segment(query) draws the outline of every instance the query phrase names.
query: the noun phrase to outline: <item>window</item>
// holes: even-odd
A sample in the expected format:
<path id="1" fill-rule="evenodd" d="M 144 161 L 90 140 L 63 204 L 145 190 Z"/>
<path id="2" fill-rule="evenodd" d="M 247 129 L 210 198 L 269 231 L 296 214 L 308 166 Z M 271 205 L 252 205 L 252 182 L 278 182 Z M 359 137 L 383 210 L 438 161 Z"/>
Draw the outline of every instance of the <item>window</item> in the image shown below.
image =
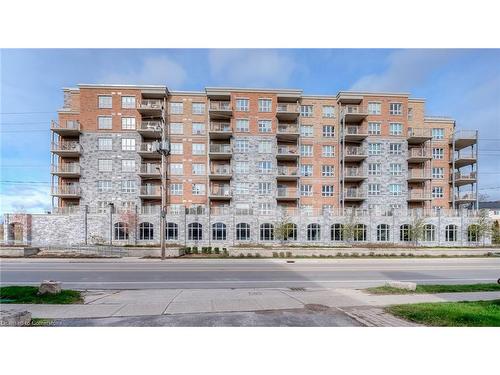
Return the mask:
<path id="1" fill-rule="evenodd" d="M 122 222 L 119 222 L 114 224 L 114 240 L 128 240 L 129 236 L 128 230 L 128 226 L 127 224 Z"/>
<path id="2" fill-rule="evenodd" d="M 192 105 L 192 114 L 195 115 L 203 115 L 205 112 L 205 103 L 201 103 L 193 102 Z"/>
<path id="3" fill-rule="evenodd" d="M 390 174 L 394 176 L 401 176 L 402 174 L 402 164 L 398 163 L 390 163 Z"/>
<path id="4" fill-rule="evenodd" d="M 219 223 L 214 223 L 212 226 L 212 240 L 219 241 L 221 241 L 226 240 L 227 234 L 226 225 L 223 223 L 217 222 Z"/>
<path id="5" fill-rule="evenodd" d="M 311 196 L 313 195 L 312 186 L 311 184 L 301 184 L 300 187 L 300 195 L 303 196 Z"/>
<path id="6" fill-rule="evenodd" d="M 371 155 L 381 155 L 382 153 L 382 144 L 380 143 L 369 143 L 368 146 L 368 154 Z"/>
<path id="7" fill-rule="evenodd" d="M 98 171 L 101 172 L 111 172 L 112 170 L 112 160 L 110 159 L 99 159 L 98 162 Z"/>
<path id="8" fill-rule="evenodd" d="M 379 163 L 369 163 L 368 166 L 368 175 L 374 176 L 376 175 L 380 175 L 381 173 L 381 164 Z"/>
<path id="9" fill-rule="evenodd" d="M 170 146 L 170 153 L 173 155 L 182 155 L 183 153 L 183 143 L 171 143 Z"/>
<path id="10" fill-rule="evenodd" d="M 270 120 L 259 120 L 258 122 L 259 132 L 262 133 L 268 133 L 272 131 L 272 121 Z"/>
<path id="11" fill-rule="evenodd" d="M 131 159 L 123 159 L 121 162 L 121 168 L 122 172 L 135 172 L 136 167 L 135 164 L 135 160 Z"/>
<path id="12" fill-rule="evenodd" d="M 402 185 L 400 184 L 389 184 L 389 192 L 391 196 L 398 196 L 402 195 Z"/>
<path id="13" fill-rule="evenodd" d="M 335 136 L 335 132 L 334 129 L 335 129 L 333 125 L 324 125 L 322 128 L 322 133 L 323 137 L 327 138 L 331 138 Z"/>
<path id="14" fill-rule="evenodd" d="M 300 155 L 304 157 L 312 157 L 313 155 L 313 147 L 312 145 L 302 144 L 300 147 Z"/>
<path id="15" fill-rule="evenodd" d="M 241 241 L 245 241 L 250 240 L 250 225 L 246 223 L 238 223 L 236 226 L 236 240 Z"/>
<path id="16" fill-rule="evenodd" d="M 260 161 L 258 164 L 258 172 L 261 173 L 267 174 L 271 173 L 272 168 L 272 164 L 271 161 Z"/>
<path id="17" fill-rule="evenodd" d="M 331 225 L 331 240 L 334 241 L 343 241 L 344 237 L 343 234 L 343 225 L 338 223 L 336 224 Z"/>
<path id="18" fill-rule="evenodd" d="M 401 155 L 402 153 L 402 145 L 399 143 L 390 143 L 389 146 L 389 154 L 392 155 Z"/>
<path id="19" fill-rule="evenodd" d="M 302 137 L 313 137 L 313 126 L 311 125 L 301 125 L 300 128 L 300 133 Z"/>
<path id="20" fill-rule="evenodd" d="M 432 178 L 435 179 L 443 179 L 444 177 L 444 168 L 442 167 L 433 167 L 432 170 Z"/>
<path id="21" fill-rule="evenodd" d="M 333 197 L 334 191 L 334 186 L 332 185 L 322 185 L 322 196 L 325 197 Z"/>
<path id="22" fill-rule="evenodd" d="M 305 117 L 312 117 L 313 115 L 313 106 L 311 105 L 301 105 L 300 110 L 300 116 Z"/>
<path id="23" fill-rule="evenodd" d="M 380 195 L 380 184 L 368 184 L 368 195 L 371 196 L 376 196 Z"/>
<path id="24" fill-rule="evenodd" d="M 195 163 L 193 163 L 192 166 L 192 175 L 205 175 L 206 173 L 205 168 L 205 164 Z"/>
<path id="25" fill-rule="evenodd" d="M 323 204 L 322 207 L 322 214 L 325 215 L 332 214 L 333 210 L 333 205 L 329 204 Z"/>
<path id="26" fill-rule="evenodd" d="M 270 215 L 271 213 L 271 204 L 269 203 L 259 203 L 258 208 L 258 213 L 261 215 Z"/>
<path id="27" fill-rule="evenodd" d="M 170 174 L 173 175 L 183 175 L 183 164 L 181 163 L 170 163 Z"/>
<path id="28" fill-rule="evenodd" d="M 380 135 L 381 133 L 381 123 L 373 122 L 369 122 L 368 125 L 368 134 L 373 135 Z"/>
<path id="29" fill-rule="evenodd" d="M 204 135 L 205 133 L 205 124 L 203 123 L 197 123 L 193 122 L 192 125 L 192 134 L 195 135 Z"/>
<path id="30" fill-rule="evenodd" d="M 354 228 L 353 235 L 353 240 L 356 241 L 366 241 L 367 236 L 367 232 L 366 225 L 362 224 L 356 224 Z"/>
<path id="31" fill-rule="evenodd" d="M 103 151 L 111 151 L 112 149 L 112 138 L 98 138 L 98 150 Z"/>
<path id="32" fill-rule="evenodd" d="M 322 177 L 333 177 L 334 175 L 334 166 L 332 165 L 322 165 Z"/>
<path id="33" fill-rule="evenodd" d="M 236 161 L 235 164 L 235 172 L 238 173 L 248 174 L 249 172 L 249 162 L 245 161 Z"/>
<path id="34" fill-rule="evenodd" d="M 444 149 L 442 148 L 433 148 L 432 151 L 432 155 L 433 159 L 436 159 L 440 160 L 444 159 Z"/>
<path id="35" fill-rule="evenodd" d="M 400 123 L 390 123 L 389 125 L 390 131 L 390 135 L 394 135 L 397 136 L 402 135 L 402 133 L 403 125 Z"/>
<path id="36" fill-rule="evenodd" d="M 424 233 L 423 237 L 424 241 L 435 241 L 435 226 L 431 224 L 426 224 L 424 227 Z"/>
<path id="37" fill-rule="evenodd" d="M 98 119 L 98 128 L 101 129 L 112 129 L 112 117 L 108 116 L 99 116 Z"/>
<path id="38" fill-rule="evenodd" d="M 261 112 L 271 112 L 272 108 L 272 100 L 270 99 L 259 99 L 258 102 L 258 111 Z"/>
<path id="39" fill-rule="evenodd" d="M 402 115 L 402 104 L 400 103 L 390 103 L 389 108 L 389 114 L 392 115 Z"/>
<path id="40" fill-rule="evenodd" d="M 309 224 L 307 227 L 307 240 L 310 241 L 319 241 L 320 239 L 320 226 L 319 224 L 313 223 L 314 224 Z"/>
<path id="41" fill-rule="evenodd" d="M 103 109 L 107 109 L 112 108 L 112 97 L 110 96 L 98 96 L 98 107 Z"/>
<path id="42" fill-rule="evenodd" d="M 183 114 L 183 103 L 181 102 L 171 102 L 170 105 L 170 113 L 173 114 Z"/>
<path id="43" fill-rule="evenodd" d="M 122 180 L 121 183 L 121 192 L 124 193 L 134 193 L 136 190 L 136 181 L 134 180 Z"/>
<path id="44" fill-rule="evenodd" d="M 237 139 L 235 142 L 235 150 L 236 152 L 247 153 L 249 150 L 249 140 L 247 139 Z"/>
<path id="45" fill-rule="evenodd" d="M 261 153 L 271 153 L 272 151 L 272 141 L 270 140 L 260 140 L 258 144 L 258 152 Z"/>
<path id="46" fill-rule="evenodd" d="M 248 112 L 249 110 L 249 99 L 236 99 L 236 111 Z"/>
<path id="47" fill-rule="evenodd" d="M 309 216 L 311 216 L 313 212 L 313 206 L 311 205 L 301 205 L 301 211 L 304 215 Z"/>
<path id="48" fill-rule="evenodd" d="M 274 240 L 274 227 L 272 224 L 268 223 L 265 223 L 260 225 L 260 240 L 263 241 L 270 241 Z"/>
<path id="49" fill-rule="evenodd" d="M 122 151 L 135 151 L 136 149 L 136 139 L 134 138 L 122 138 L 121 143 L 122 147 Z"/>
<path id="50" fill-rule="evenodd" d="M 154 240 L 153 224 L 148 222 L 144 222 L 139 224 L 139 239 L 142 240 Z"/>
<path id="51" fill-rule="evenodd" d="M 198 223 L 192 223 L 188 224 L 188 240 L 193 241 L 198 241 L 202 240 L 202 224 Z"/>
<path id="52" fill-rule="evenodd" d="M 477 242 L 479 239 L 479 228 L 477 224 L 472 224 L 468 226 L 467 231 L 467 241 L 470 242 Z"/>
<path id="53" fill-rule="evenodd" d="M 235 193 L 238 194 L 243 194 L 248 195 L 250 192 L 250 184 L 246 182 L 236 182 L 235 185 Z"/>
<path id="54" fill-rule="evenodd" d="M 457 241 L 457 226 L 452 224 L 448 225 L 447 225 L 445 229 L 445 241 L 449 242 L 453 242 Z"/>
<path id="55" fill-rule="evenodd" d="M 178 135 L 179 134 L 184 134 L 183 128 L 183 124 L 181 123 L 170 123 L 170 134 Z"/>
<path id="56" fill-rule="evenodd" d="M 301 174 L 302 176 L 307 177 L 311 177 L 313 173 L 313 166 L 308 164 L 303 164 L 300 166 Z"/>
<path id="57" fill-rule="evenodd" d="M 335 155 L 335 149 L 333 145 L 323 145 L 322 148 L 322 156 L 325 157 L 334 157 Z"/>
<path id="58" fill-rule="evenodd" d="M 167 222 L 166 225 L 166 240 L 178 240 L 178 224 L 171 222 Z"/>
<path id="59" fill-rule="evenodd" d="M 236 131 L 239 132 L 249 132 L 249 120 L 247 119 L 237 119 L 236 122 Z"/>
<path id="60" fill-rule="evenodd" d="M 201 144 L 193 143 L 192 146 L 192 155 L 205 155 L 205 144 Z"/>
<path id="61" fill-rule="evenodd" d="M 385 224 L 379 224 L 377 227 L 377 241 L 379 241 L 386 242 L 390 240 L 390 233 L 389 229 L 390 229 L 389 225 Z"/>
<path id="62" fill-rule="evenodd" d="M 412 240 L 412 233 L 411 226 L 408 224 L 404 224 L 400 226 L 400 241 L 404 242 L 408 242 Z"/>
<path id="63" fill-rule="evenodd" d="M 192 194 L 195 195 L 199 196 L 200 195 L 205 195 L 206 189 L 206 188 L 205 184 L 197 183 L 193 183 L 192 186 Z"/>
<path id="64" fill-rule="evenodd" d="M 170 184 L 170 194 L 172 195 L 179 196 L 183 195 L 183 184 L 181 183 L 174 183 Z"/>
<path id="65" fill-rule="evenodd" d="M 297 239 L 297 225 L 293 223 L 285 223 L 279 235 L 284 241 L 296 241 Z"/>
<path id="66" fill-rule="evenodd" d="M 441 140 L 444 139 L 444 129 L 442 128 L 433 128 L 432 131 L 432 135 L 433 139 L 437 140 Z"/>
<path id="67" fill-rule="evenodd" d="M 381 113 L 381 103 L 375 102 L 369 102 L 368 105 L 368 114 L 373 115 L 380 115 Z"/>
<path id="68" fill-rule="evenodd" d="M 444 198 L 443 187 L 438 187 L 436 186 L 432 188 L 432 198 Z"/>
<path id="69" fill-rule="evenodd" d="M 122 130 L 134 130 L 136 127 L 136 121 L 135 117 L 123 117 L 121 118 Z"/>
<path id="70" fill-rule="evenodd" d="M 129 109 L 133 108 L 134 110 L 136 107 L 136 100 L 135 96 L 123 96 L 121 97 L 122 103 L 121 102 L 122 108 Z"/>
<path id="71" fill-rule="evenodd" d="M 107 192 L 112 190 L 112 181 L 110 180 L 101 180 L 97 181 L 97 189 L 99 193 Z"/>
<path id="72" fill-rule="evenodd" d="M 259 182 L 258 185 L 258 194 L 261 195 L 270 195 L 271 193 L 271 188 L 272 186 L 270 182 Z"/>
<path id="73" fill-rule="evenodd" d="M 333 106 L 323 106 L 322 110 L 322 114 L 324 118 L 334 118 L 335 116 L 335 107 Z"/>

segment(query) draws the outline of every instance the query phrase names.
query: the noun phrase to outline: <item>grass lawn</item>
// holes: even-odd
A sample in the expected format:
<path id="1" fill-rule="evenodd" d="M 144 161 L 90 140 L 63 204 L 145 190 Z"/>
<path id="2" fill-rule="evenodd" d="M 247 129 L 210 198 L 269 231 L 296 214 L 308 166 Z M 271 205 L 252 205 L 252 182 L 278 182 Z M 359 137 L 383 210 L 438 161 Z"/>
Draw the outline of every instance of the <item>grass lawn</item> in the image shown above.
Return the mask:
<path id="1" fill-rule="evenodd" d="M 0 288 L 0 303 L 27 304 L 71 304 L 82 303 L 83 299 L 79 291 L 69 290 L 62 290 L 61 293 L 54 295 L 37 295 L 38 289 L 37 287 L 27 286 L 8 286 Z"/>
<path id="2" fill-rule="evenodd" d="M 481 284 L 469 284 L 447 285 L 417 285 L 416 291 L 405 290 L 386 286 L 368 288 L 364 289 L 371 294 L 404 294 L 443 293 L 466 292 L 500 291 L 500 284 L 492 283 L 485 283 Z"/>
<path id="3" fill-rule="evenodd" d="M 418 323 L 430 326 L 465 327 L 500 327 L 500 300 L 494 300 L 490 301 L 462 302 L 428 303 L 397 305 L 387 307 L 386 311 L 396 316 Z"/>

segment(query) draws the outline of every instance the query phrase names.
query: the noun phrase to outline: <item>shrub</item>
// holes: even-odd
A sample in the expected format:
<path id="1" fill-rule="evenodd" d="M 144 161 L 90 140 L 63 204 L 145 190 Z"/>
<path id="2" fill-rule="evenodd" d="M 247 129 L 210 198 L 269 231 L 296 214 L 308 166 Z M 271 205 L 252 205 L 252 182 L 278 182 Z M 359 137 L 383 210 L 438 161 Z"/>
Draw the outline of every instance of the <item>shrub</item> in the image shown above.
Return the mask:
<path id="1" fill-rule="evenodd" d="M 355 252 L 354 252 L 350 255 L 353 257 L 359 257 L 359 253 Z"/>
<path id="2" fill-rule="evenodd" d="M 218 247 L 217 246 L 214 250 L 215 255 L 216 254 L 220 254 L 220 251 Z"/>
<path id="3" fill-rule="evenodd" d="M 254 257 L 253 256 L 253 254 L 251 253 L 247 253 L 247 257 L 250 258 Z"/>
<path id="4" fill-rule="evenodd" d="M 272 256 L 273 258 L 277 258 L 278 257 L 278 253 L 276 252 L 272 252 Z"/>
<path id="5" fill-rule="evenodd" d="M 222 253 L 224 257 L 228 257 L 229 255 L 229 253 L 227 249 L 225 248 L 223 248 L 223 252 Z"/>
<path id="6" fill-rule="evenodd" d="M 286 257 L 291 258 L 292 257 L 292 253 L 290 252 L 286 252 Z"/>
<path id="7" fill-rule="evenodd" d="M 284 252 L 280 252 L 279 255 L 280 258 L 284 258 L 285 257 L 285 253 Z"/>
<path id="8" fill-rule="evenodd" d="M 337 252 L 336 255 L 337 257 L 341 257 L 342 255 L 342 253 L 341 252 Z"/>
<path id="9" fill-rule="evenodd" d="M 376 254 L 374 252 L 370 252 L 369 255 L 369 256 L 373 256 L 372 257 Z"/>
<path id="10" fill-rule="evenodd" d="M 256 253 L 255 256 L 256 258 L 260 258 L 261 256 L 261 254 L 260 253 Z"/>
<path id="11" fill-rule="evenodd" d="M 242 253 L 240 253 L 239 256 L 240 258 L 244 258 L 246 256 Z"/>
<path id="12" fill-rule="evenodd" d="M 192 247 L 192 250 L 193 254 L 198 254 L 198 247 L 194 246 L 196 247 Z"/>

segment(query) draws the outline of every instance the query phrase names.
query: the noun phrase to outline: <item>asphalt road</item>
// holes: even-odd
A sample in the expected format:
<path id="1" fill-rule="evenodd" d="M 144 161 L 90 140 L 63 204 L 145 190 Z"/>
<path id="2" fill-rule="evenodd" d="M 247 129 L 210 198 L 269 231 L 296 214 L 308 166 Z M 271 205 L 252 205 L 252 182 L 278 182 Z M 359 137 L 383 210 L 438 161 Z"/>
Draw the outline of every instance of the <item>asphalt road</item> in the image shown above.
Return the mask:
<path id="1" fill-rule="evenodd" d="M 44 279 L 60 280 L 65 288 L 98 289 L 195 288 L 217 289 L 222 288 L 356 288 L 380 285 L 389 280 L 411 281 L 419 283 L 435 284 L 444 283 L 474 283 L 495 282 L 500 276 L 500 258 L 378 259 L 328 259 L 310 260 L 300 259 L 288 264 L 286 260 L 226 259 L 175 259 L 162 261 L 154 259 L 125 259 L 1 259 L 0 264 L 0 284 L 5 285 L 21 285 L 37 284 Z"/>

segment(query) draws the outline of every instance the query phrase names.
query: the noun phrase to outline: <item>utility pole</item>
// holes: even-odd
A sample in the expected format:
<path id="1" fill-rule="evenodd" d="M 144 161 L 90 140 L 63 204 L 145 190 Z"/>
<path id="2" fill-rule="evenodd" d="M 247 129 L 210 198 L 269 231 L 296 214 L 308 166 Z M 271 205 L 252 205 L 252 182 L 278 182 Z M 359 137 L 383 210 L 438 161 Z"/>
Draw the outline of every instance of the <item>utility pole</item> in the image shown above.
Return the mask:
<path id="1" fill-rule="evenodd" d="M 162 112 L 161 133 L 161 142 L 156 145 L 156 151 L 161 154 L 161 178 L 162 182 L 161 187 L 161 202 L 160 225 L 161 258 L 163 261 L 165 258 L 165 245 L 166 225 L 167 203 L 167 185 L 168 171 L 167 158 L 170 152 L 170 144 L 167 135 L 166 110 L 166 97 L 165 95 Z"/>

